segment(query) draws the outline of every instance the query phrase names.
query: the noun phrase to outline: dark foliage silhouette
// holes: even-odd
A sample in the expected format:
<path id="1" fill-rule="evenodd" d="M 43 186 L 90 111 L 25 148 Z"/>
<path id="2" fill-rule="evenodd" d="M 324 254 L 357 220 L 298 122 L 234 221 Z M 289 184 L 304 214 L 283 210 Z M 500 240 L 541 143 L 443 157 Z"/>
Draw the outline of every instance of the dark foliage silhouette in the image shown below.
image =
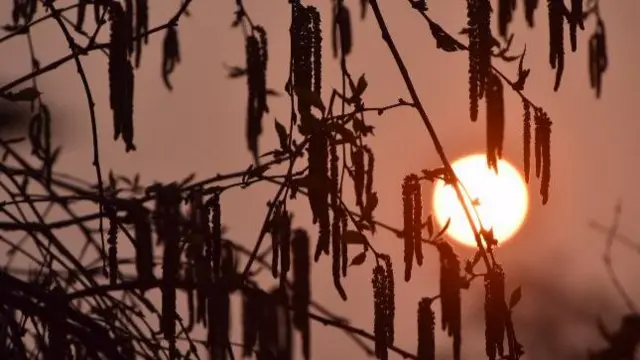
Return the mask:
<path id="1" fill-rule="evenodd" d="M 15 145 L 22 140 L 0 135 L 4 160 L 0 168 L 5 176 L 2 231 L 24 234 L 20 240 L 0 235 L 8 250 L 0 275 L 0 359 L 175 359 L 188 358 L 233 359 L 237 344 L 245 357 L 264 359 L 311 358 L 311 320 L 343 331 L 370 355 L 385 360 L 393 353 L 412 359 L 435 359 L 436 312 L 439 302 L 440 330 L 451 339 L 454 360 L 461 360 L 464 291 L 482 277 L 486 292 L 484 305 L 486 354 L 489 359 L 519 360 L 527 349 L 520 343 L 512 316 L 521 295 L 520 289 L 506 282 L 505 270 L 499 262 L 493 231 L 474 221 L 477 215 L 454 172 L 387 25 L 377 0 L 359 1 L 362 21 L 375 21 L 411 97 L 380 108 L 364 104 L 369 84 L 364 74 L 355 75 L 346 62 L 362 35 L 354 33 L 352 4 L 342 0 L 332 0 L 332 14 L 324 16 L 315 7 L 300 0 L 290 0 L 290 49 L 289 64 L 273 64 L 269 60 L 269 30 L 250 17 L 241 0 L 237 0 L 232 26 L 242 32 L 245 49 L 243 66 L 229 66 L 228 78 L 246 78 L 246 143 L 254 162 L 244 171 L 221 174 L 195 182 L 193 175 L 181 181 L 143 185 L 138 175 L 132 178 L 111 172 L 102 177 L 93 95 L 84 71 L 83 56 L 99 50 L 108 56 L 109 104 L 113 114 L 113 137 L 124 141 L 126 153 L 134 150 L 136 72 L 149 37 L 163 32 L 161 78 L 168 90 L 172 90 L 171 75 L 180 69 L 180 26 L 193 0 L 180 0 L 176 13 L 161 26 L 149 26 L 149 0 L 77 0 L 64 7 L 50 0 L 15 0 L 1 42 L 24 35 L 31 44 L 30 28 L 45 20 L 57 24 L 69 46 L 70 54 L 46 65 L 40 64 L 31 45 L 31 72 L 0 87 L 0 96 L 10 103 L 24 102 L 32 105 L 27 141 L 33 151 L 24 155 Z M 524 172 L 530 181 L 530 149 L 533 136 L 535 169 L 543 205 L 549 201 L 551 182 L 551 120 L 546 111 L 523 94 L 530 69 L 524 68 L 525 52 L 515 53 L 510 25 L 516 16 L 516 0 L 467 0 L 466 45 L 431 18 L 426 0 L 411 0 L 395 5 L 411 7 L 429 29 L 438 48 L 446 52 L 468 52 L 469 119 L 477 122 L 481 100 L 485 100 L 487 165 L 496 171 L 504 140 L 505 107 L 504 92 L 513 90 L 523 102 Z M 379 222 L 374 218 L 379 199 L 374 184 L 375 151 L 368 143 L 375 130 L 367 117 L 373 112 L 380 114 L 398 107 L 413 108 L 421 118 L 442 164 L 397 175 L 404 219 L 401 229 Z M 60 152 L 51 142 L 51 112 L 36 84 L 38 77 L 69 61 L 74 63 L 84 89 L 91 122 L 96 185 L 54 171 Z M 417 305 L 417 354 L 395 346 L 396 276 L 399 261 L 377 250 L 368 239 L 380 230 L 390 232 L 404 242 L 404 281 L 410 281 L 414 265 L 422 266 L 428 249 L 439 256 L 439 294 L 424 295 Z M 550 66 L 557 71 L 554 90 L 558 90 L 566 64 L 564 35 L 567 24 L 573 52 L 578 47 L 578 29 L 587 31 L 591 17 L 597 24 L 589 42 L 590 81 L 599 97 L 607 61 L 604 26 L 596 1 L 571 1 L 570 11 L 562 0 L 547 0 Z M 371 330 L 357 329 L 313 301 L 311 275 L 315 262 L 329 256 L 334 290 L 346 302 L 349 294 L 343 283 L 350 266 L 371 266 L 374 311 Z M 227 190 L 259 183 L 271 183 L 279 189 L 271 200 L 253 249 L 245 248 L 225 235 L 223 199 Z M 444 237 L 448 224 L 438 230 L 422 204 L 422 185 L 440 179 L 453 186 L 473 231 L 478 250 L 472 259 L 461 259 Z M 260 139 L 270 120 L 268 99 L 289 97 L 290 122 L 274 122 L 279 147 L 261 151 Z M 637 317 L 627 317 L 619 331 L 606 334 L 612 348 L 598 352 L 593 359 L 625 358 L 630 334 L 638 328 Z M 340 63 L 341 87 L 323 83 L 323 60 L 330 61 L 322 45 L 322 21 L 330 28 L 333 59 Z M 297 228 L 287 201 L 298 196 L 307 198 L 315 229 Z M 242 296 L 242 343 L 230 338 L 232 295 Z M 289 75 L 283 94 L 272 89 L 267 67 L 288 65 Z M 84 242 L 80 254 L 71 253 L 56 230 L 78 229 Z M 512 63 L 518 61 L 517 77 L 514 81 L 494 67 L 494 61 Z M 267 289 L 255 279 L 259 270 L 268 269 L 278 285 Z M 525 0 L 525 20 L 533 28 L 538 1 Z M 80 214 L 69 204 L 77 200 L 95 205 L 97 212 Z M 32 266 L 26 272 L 12 264 L 18 256 L 27 258 Z M 151 289 L 161 292 L 159 306 L 144 296 Z M 53 207 L 66 217 L 60 221 L 45 219 Z M 206 331 L 204 340 L 192 337 L 196 327 Z M 343 195 L 352 188 L 355 200 L 351 205 Z M 300 336 L 300 350 L 293 350 L 294 334 Z M 98 34 L 108 31 L 108 42 L 100 42 Z M 35 205 L 39 201 L 49 204 L 45 212 Z M 79 35 L 88 41 L 83 46 L 75 39 Z M 499 40 L 491 32 L 497 23 Z M 285 174 L 274 170 L 284 163 Z M 125 257 L 129 245 L 135 256 Z M 135 275 L 124 271 L 133 264 Z M 184 295 L 186 307 L 177 306 Z M 91 25 L 86 12 L 94 12 Z M 67 14 L 76 13 L 75 22 Z"/>

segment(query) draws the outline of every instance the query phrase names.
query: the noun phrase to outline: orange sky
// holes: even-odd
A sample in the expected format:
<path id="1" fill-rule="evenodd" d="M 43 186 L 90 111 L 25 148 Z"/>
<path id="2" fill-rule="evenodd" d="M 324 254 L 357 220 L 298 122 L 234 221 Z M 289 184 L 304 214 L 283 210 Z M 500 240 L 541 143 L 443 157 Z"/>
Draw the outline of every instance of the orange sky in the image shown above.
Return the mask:
<path id="1" fill-rule="evenodd" d="M 516 312 L 516 326 L 532 354 L 544 355 L 544 349 L 531 345 L 539 333 L 531 330 L 544 325 L 559 331 L 557 338 L 567 337 L 567 345 L 595 335 L 595 315 L 601 311 L 615 316 L 624 310 L 607 278 L 601 259 L 603 236 L 589 229 L 586 222 L 592 218 L 606 224 L 611 221 L 616 200 L 623 198 L 621 231 L 629 235 L 640 234 L 640 225 L 633 216 L 640 211 L 640 192 L 635 184 L 640 168 L 635 156 L 640 150 L 637 114 L 640 51 L 637 45 L 639 2 L 632 0 L 620 0 L 601 4 L 606 29 L 609 60 L 602 98 L 597 101 L 588 81 L 587 42 L 595 24 L 592 18 L 586 24 L 587 30 L 579 34 L 578 53 L 568 53 L 561 90 L 553 94 L 554 72 L 549 68 L 546 5 L 543 0 L 536 14 L 537 30 L 526 29 L 521 1 L 517 3 L 514 47 L 519 51 L 527 43 L 525 66 L 533 69 L 524 93 L 547 111 L 552 121 L 552 174 L 550 202 L 542 208 L 536 179 L 532 183 L 529 216 L 517 237 L 498 253 L 508 275 L 508 290 L 523 283 L 524 297 Z M 227 80 L 224 65 L 244 65 L 244 46 L 241 30 L 230 28 L 236 1 L 230 0 L 207 1 L 195 0 L 191 9 L 193 16 L 180 22 L 179 32 L 182 60 L 172 78 L 174 92 L 166 91 L 160 76 L 162 35 L 154 36 L 142 55 L 142 67 L 136 73 L 135 119 L 137 152 L 125 154 L 122 143 L 112 141 L 112 129 L 106 82 L 106 57 L 98 52 L 83 59 L 97 104 L 103 170 L 126 174 L 141 173 L 143 182 L 178 180 L 196 171 L 198 179 L 247 167 L 251 159 L 244 140 L 246 89 L 244 80 Z M 379 0 L 381 8 L 423 102 L 450 159 L 485 149 L 484 109 L 477 124 L 468 120 L 467 53 L 445 53 L 437 50 L 427 25 L 404 1 Z M 367 119 L 377 128 L 369 142 L 376 154 L 375 188 L 380 198 L 376 219 L 398 226 L 401 222 L 401 182 L 406 173 L 439 166 L 436 153 L 416 112 L 399 108 Z M 59 129 L 57 139 L 65 148 L 59 169 L 93 181 L 90 129 L 87 107 L 75 66 L 71 63 L 39 79 L 46 103 L 51 104 Z M 348 57 L 348 67 L 355 76 L 365 72 L 369 86 L 364 98 L 366 105 L 379 106 L 395 103 L 398 97 L 410 98 L 372 15 L 363 22 L 355 21 L 354 53 Z M 342 304 L 331 283 L 327 258 L 314 267 L 314 298 L 341 315 L 350 317 L 356 326 L 372 329 L 372 307 L 369 263 L 351 271 L 345 282 L 350 301 Z M 255 22 L 263 25 L 268 32 L 270 59 L 267 85 L 281 91 L 286 81 L 289 46 L 287 1 L 246 0 L 246 7 Z M 267 200 L 278 190 L 270 185 L 259 185 L 244 191 L 236 190 L 223 194 L 223 216 L 231 237 L 251 247 L 264 217 Z M 419 297 L 437 293 L 436 255 L 429 249 L 425 266 L 416 271 L 410 285 L 397 279 L 396 321 L 398 346 L 415 352 L 415 314 Z M 505 89 L 507 115 L 504 154 L 518 169 L 522 169 L 522 112 L 519 98 Z M 317 326 L 314 346 L 316 358 L 359 358 L 362 354 L 342 333 Z M 40 61 L 46 65 L 69 51 L 53 21 L 35 28 L 34 39 Z M 457 33 L 465 24 L 466 9 L 464 1 L 431 1 L 429 15 L 451 33 Z M 26 40 L 18 38 L 2 45 L 2 80 L 28 73 Z M 340 86 L 337 62 L 330 57 L 329 0 L 304 2 L 318 7 L 325 20 L 324 90 Z M 274 117 L 288 122 L 289 106 L 286 98 L 271 98 L 260 145 L 265 150 L 278 144 L 273 125 Z M 614 254 L 618 273 L 638 299 L 640 288 L 631 288 L 637 257 L 620 247 Z M 377 250 L 390 253 L 397 266 L 401 266 L 401 243 L 390 234 L 382 232 L 372 240 Z M 151 26 L 167 21 L 180 4 L 176 0 L 152 3 Z M 473 337 L 484 332 L 480 323 L 463 327 L 464 351 L 469 356 L 485 350 Z M 292 207 L 296 213 L 294 225 L 310 228 L 307 201 L 297 202 Z M 542 325 L 539 314 L 567 317 L 575 327 L 563 328 L 549 319 Z M 510 78 L 516 80 L 516 64 L 498 65 Z M 359 1 L 345 0 L 355 18 L 359 11 Z M 464 309 L 469 310 L 482 304 L 468 295 Z M 9 1 L 0 6 L 0 13 L 8 20 Z M 450 347 L 447 339 L 441 350 L 448 355 Z M 467 257 L 472 253 L 460 247 L 460 256 Z"/>

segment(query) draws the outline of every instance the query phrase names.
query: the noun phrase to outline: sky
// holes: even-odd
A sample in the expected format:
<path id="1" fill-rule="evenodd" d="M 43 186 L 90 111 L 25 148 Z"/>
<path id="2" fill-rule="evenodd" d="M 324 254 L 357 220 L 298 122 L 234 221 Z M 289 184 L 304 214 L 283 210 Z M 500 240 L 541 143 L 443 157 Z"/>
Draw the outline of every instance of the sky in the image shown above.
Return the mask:
<path id="1" fill-rule="evenodd" d="M 517 54 L 526 45 L 525 67 L 532 69 L 525 90 L 526 97 L 545 109 L 553 122 L 551 144 L 552 163 L 550 201 L 542 207 L 537 178 L 530 183 L 530 212 L 520 232 L 497 253 L 507 273 L 507 292 L 521 284 L 524 296 L 513 317 L 527 354 L 524 359 L 574 359 L 591 347 L 601 346 L 594 323 L 600 315 L 611 328 L 618 327 L 618 317 L 627 311 L 607 276 L 602 259 L 604 235 L 588 227 L 588 220 L 610 225 L 615 204 L 621 199 L 620 231 L 633 239 L 640 229 L 633 215 L 640 211 L 640 195 L 636 183 L 640 166 L 635 159 L 640 150 L 636 84 L 640 83 L 640 50 L 635 46 L 640 2 L 620 0 L 600 4 L 606 28 L 609 68 L 605 74 L 602 98 L 597 100 L 588 79 L 588 39 L 596 27 L 593 17 L 586 22 L 586 30 L 579 33 L 577 53 L 568 52 L 561 90 L 553 92 L 554 73 L 548 64 L 548 36 L 545 1 L 536 12 L 536 27 L 533 31 L 524 24 L 523 2 L 519 1 L 511 28 L 516 35 L 512 46 Z M 113 142 L 106 76 L 107 57 L 97 51 L 82 59 L 96 103 L 102 169 L 129 176 L 139 172 L 143 183 L 180 180 L 195 172 L 198 179 L 247 168 L 252 159 L 245 142 L 246 81 L 227 79 L 226 65 L 244 65 L 244 44 L 242 31 L 229 27 L 234 18 L 235 0 L 211 1 L 194 0 L 190 10 L 192 16 L 181 20 L 179 30 L 181 61 L 172 77 L 173 91 L 165 89 L 160 75 L 162 35 L 153 36 L 142 54 L 142 67 L 136 71 L 135 124 L 137 152 L 126 154 L 122 142 Z M 485 124 L 483 108 L 478 122 L 472 124 L 468 114 L 467 55 L 463 52 L 447 53 L 437 50 L 427 25 L 405 2 L 380 0 L 380 8 L 449 159 L 485 150 Z M 380 116 L 368 114 L 368 121 L 375 126 L 375 137 L 367 139 L 376 156 L 375 184 L 380 202 L 375 215 L 378 221 L 401 227 L 401 182 L 406 174 L 439 166 L 439 159 L 417 112 L 398 108 Z M 87 104 L 80 79 L 71 61 L 38 79 L 45 101 L 53 108 L 55 141 L 64 147 L 58 170 L 93 181 L 90 127 Z M 365 74 L 369 85 L 363 100 L 367 106 L 384 106 L 410 97 L 372 14 L 363 21 L 358 20 L 359 1 L 345 0 L 354 20 L 354 49 L 347 62 L 352 75 Z M 351 270 L 345 283 L 349 300 L 343 303 L 333 288 L 327 257 L 313 267 L 313 299 L 340 315 L 350 318 L 353 325 L 372 331 L 371 262 Z M 281 92 L 287 79 L 289 46 L 287 1 L 244 0 L 253 22 L 263 25 L 268 32 L 270 56 L 267 85 Z M 278 189 L 266 184 L 224 193 L 222 199 L 223 219 L 231 238 L 252 247 L 266 212 L 266 203 Z M 415 352 L 417 299 L 437 294 L 437 255 L 429 248 L 424 266 L 415 270 L 410 284 L 397 279 L 396 316 L 397 346 Z M 463 345 L 465 358 L 483 354 L 482 285 L 476 282 L 463 297 Z M 506 117 L 504 157 L 522 172 L 522 112 L 519 97 L 505 89 Z M 364 354 L 340 331 L 313 324 L 315 358 L 360 358 Z M 69 50 L 54 21 L 34 27 L 34 46 L 42 65 L 66 55 Z M 21 36 L 3 44 L 0 77 L 2 83 L 29 72 L 27 41 Z M 330 88 L 340 88 L 339 64 L 330 53 L 330 0 L 303 2 L 318 7 L 324 20 L 324 99 Z M 428 15 L 454 35 L 466 25 L 465 1 L 431 2 Z M 271 98 L 259 147 L 266 150 L 278 146 L 273 120 L 288 121 L 289 111 L 287 98 Z M 633 286 L 638 255 L 617 244 L 613 253 L 615 270 L 633 297 L 640 300 L 640 288 Z M 391 254 L 398 273 L 402 267 L 402 243 L 391 234 L 380 231 L 371 241 L 376 250 Z M 151 26 L 162 24 L 179 8 L 179 0 L 152 3 Z M 313 234 L 306 200 L 293 202 L 294 226 L 303 226 Z M 437 332 L 440 356 L 450 358 L 450 339 Z M 496 65 L 513 81 L 517 75 L 517 63 Z M 0 5 L 3 21 L 8 22 L 10 3 Z M 463 259 L 473 255 L 467 248 L 455 248 Z M 426 204 L 430 204 L 430 189 L 424 190 Z M 239 336 L 237 325 L 232 334 Z"/>

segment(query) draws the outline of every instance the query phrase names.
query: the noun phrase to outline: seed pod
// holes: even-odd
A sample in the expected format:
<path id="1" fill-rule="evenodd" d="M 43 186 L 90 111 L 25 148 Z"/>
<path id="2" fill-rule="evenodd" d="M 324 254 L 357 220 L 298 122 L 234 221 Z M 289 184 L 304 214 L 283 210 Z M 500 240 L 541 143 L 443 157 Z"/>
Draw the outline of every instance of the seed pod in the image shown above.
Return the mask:
<path id="1" fill-rule="evenodd" d="M 417 316 L 418 330 L 418 343 L 417 356 L 418 360 L 435 360 L 435 314 L 431 307 L 433 301 L 429 298 L 422 298 L 418 304 L 418 312 Z"/>
<path id="2" fill-rule="evenodd" d="M 300 228 L 294 231 L 291 244 L 293 255 L 293 292 L 292 296 L 293 314 L 293 324 L 300 333 L 302 340 L 302 351 L 305 359 L 310 359 L 310 340 L 311 342 L 308 309 L 311 297 L 310 290 L 310 267 L 309 238 L 306 232 Z"/>

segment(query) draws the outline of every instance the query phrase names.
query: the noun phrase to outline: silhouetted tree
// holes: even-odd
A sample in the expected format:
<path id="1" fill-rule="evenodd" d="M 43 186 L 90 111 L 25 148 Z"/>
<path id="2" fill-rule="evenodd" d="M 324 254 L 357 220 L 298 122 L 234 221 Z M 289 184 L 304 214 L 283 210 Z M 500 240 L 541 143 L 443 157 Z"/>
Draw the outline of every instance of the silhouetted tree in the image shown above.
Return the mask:
<path id="1" fill-rule="evenodd" d="M 361 19 L 376 22 L 411 97 L 379 108 L 364 104 L 368 83 L 364 74 L 355 77 L 346 60 L 363 34 L 353 35 L 354 4 L 333 0 L 332 13 L 325 17 L 307 1 L 290 0 L 290 35 L 291 51 L 288 63 L 270 64 L 268 30 L 247 12 L 241 0 L 237 0 L 232 26 L 244 31 L 245 64 L 229 68 L 229 77 L 247 79 L 246 144 L 255 161 L 244 171 L 217 175 L 194 183 L 192 175 L 181 181 L 143 185 L 137 175 L 132 178 L 102 171 L 98 149 L 94 99 L 84 71 L 83 55 L 99 50 L 108 55 L 109 90 L 115 140 L 122 139 L 126 152 L 135 151 L 135 73 L 150 35 L 164 35 L 161 76 L 168 90 L 172 90 L 171 77 L 181 64 L 180 26 L 193 0 L 180 0 L 177 11 L 163 26 L 149 27 L 149 0 L 75 0 L 64 6 L 54 0 L 13 0 L 12 23 L 6 25 L 0 43 L 14 37 L 26 37 L 31 45 L 31 28 L 44 21 L 55 22 L 68 43 L 71 53 L 49 64 L 41 64 L 30 45 L 32 72 L 0 86 L 0 95 L 8 101 L 32 104 L 27 139 L 1 137 L 3 189 L 7 199 L 0 209 L 6 221 L 0 223 L 1 231 L 25 233 L 19 242 L 0 234 L 9 251 L 0 271 L 0 359 L 158 359 L 198 358 L 206 353 L 210 359 L 231 359 L 236 342 L 229 339 L 231 294 L 242 295 L 242 355 L 266 359 L 291 359 L 293 332 L 301 335 L 301 356 L 310 359 L 310 320 L 318 321 L 372 342 L 372 347 L 356 338 L 363 349 L 383 360 L 393 351 L 407 358 L 429 360 L 435 357 L 435 301 L 440 305 L 441 329 L 452 338 L 454 360 L 461 358 L 461 296 L 475 279 L 482 278 L 485 284 L 486 350 L 487 358 L 516 360 L 524 354 L 511 315 L 521 296 L 519 288 L 506 299 L 506 277 L 496 255 L 496 241 L 491 230 L 475 225 L 474 216 L 386 23 L 377 0 L 359 1 Z M 512 49 L 515 0 L 467 0 L 467 23 L 464 42 L 445 29 L 430 15 L 427 0 L 409 0 L 393 5 L 411 7 L 429 29 L 439 50 L 468 52 L 470 120 L 477 121 L 481 99 L 486 103 L 487 166 L 496 170 L 504 139 L 504 91 L 513 90 L 523 103 L 524 163 L 526 178 L 530 180 L 530 145 L 533 136 L 535 171 L 543 204 L 549 200 L 551 172 L 551 121 L 548 113 L 523 93 L 530 70 L 525 67 L 525 52 Z M 400 229 L 375 220 L 378 197 L 374 187 L 375 151 L 368 143 L 375 130 L 366 117 L 372 112 L 380 114 L 398 107 L 412 108 L 420 115 L 442 164 L 401 175 L 404 224 Z M 91 119 L 96 185 L 53 172 L 60 153 L 51 141 L 51 113 L 35 80 L 66 62 L 73 62 L 83 85 Z M 404 240 L 404 280 L 410 281 L 414 264 L 421 267 L 426 249 L 437 251 L 440 261 L 440 293 L 424 296 L 417 306 L 418 354 L 395 347 L 395 272 L 400 262 L 376 250 L 368 238 L 380 227 Z M 556 72 L 555 91 L 560 87 L 565 61 L 564 27 L 569 27 L 572 51 L 576 50 L 578 29 L 585 30 L 589 19 L 596 23 L 589 44 L 590 80 L 599 96 L 607 63 L 604 26 L 596 0 L 584 7 L 581 0 L 547 0 L 549 26 L 549 62 Z M 371 331 L 355 328 L 324 310 L 321 316 L 311 294 L 312 264 L 329 255 L 334 289 L 347 302 L 343 281 L 350 266 L 371 265 L 374 312 Z M 226 237 L 222 221 L 226 209 L 220 203 L 227 190 L 262 182 L 273 183 L 279 190 L 271 201 L 253 249 L 247 249 Z M 474 258 L 463 261 L 443 238 L 446 227 L 437 230 L 422 204 L 422 185 L 441 179 L 452 186 L 465 210 L 478 247 Z M 285 89 L 291 109 L 288 123 L 274 122 L 279 146 L 265 151 L 259 146 L 270 99 L 279 93 L 269 86 L 267 66 L 289 67 L 289 76 Z M 322 21 L 331 29 L 332 56 L 341 66 L 342 90 L 327 91 L 330 85 L 323 84 L 323 62 L 332 61 L 322 46 Z M 299 195 L 307 197 L 315 229 L 294 228 L 288 200 Z M 79 229 L 84 243 L 80 254 L 73 254 L 55 231 L 70 228 Z M 255 280 L 257 268 L 268 268 L 279 285 L 269 290 Z M 497 70 L 493 63 L 518 61 L 515 80 Z M 524 0 L 526 21 L 533 28 L 538 1 Z M 79 201 L 94 204 L 98 211 L 79 214 L 71 204 Z M 30 260 L 30 271 L 22 272 L 11 263 L 18 254 Z M 157 288 L 162 294 L 159 306 L 145 297 L 145 292 Z M 44 217 L 54 207 L 67 218 L 50 221 Z M 206 339 L 198 340 L 190 335 L 196 326 L 206 329 Z M 342 195 L 352 186 L 356 204 L 347 204 Z M 33 151 L 23 155 L 15 145 L 26 140 Z M 187 309 L 177 307 L 177 297 L 186 296 Z M 124 272 L 121 266 L 135 265 L 135 275 Z M 35 205 L 41 201 L 49 204 L 45 212 Z M 285 173 L 276 171 L 281 163 L 288 165 Z M 97 40 L 108 29 L 108 42 Z M 76 39 L 79 35 L 89 39 L 83 46 Z M 134 250 L 134 258 L 125 256 L 129 247 Z M 492 31 L 497 21 L 498 37 Z"/>

